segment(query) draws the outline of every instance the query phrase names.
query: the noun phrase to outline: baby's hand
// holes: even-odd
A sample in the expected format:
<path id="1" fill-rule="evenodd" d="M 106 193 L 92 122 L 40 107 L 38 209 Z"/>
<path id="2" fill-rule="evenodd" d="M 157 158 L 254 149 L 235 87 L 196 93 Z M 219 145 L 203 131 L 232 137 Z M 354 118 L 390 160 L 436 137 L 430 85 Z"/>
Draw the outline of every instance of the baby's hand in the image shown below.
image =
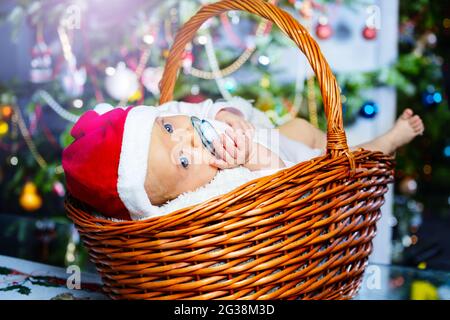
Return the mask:
<path id="1" fill-rule="evenodd" d="M 226 135 L 221 133 L 220 138 L 212 142 L 215 149 L 216 157 L 212 159 L 210 164 L 220 169 L 227 169 L 239 166 L 245 164 L 248 160 L 250 155 L 252 143 L 250 134 L 246 134 L 243 130 L 226 130 Z"/>
<path id="2" fill-rule="evenodd" d="M 215 119 L 226 123 L 230 126 L 235 130 L 253 131 L 254 130 L 254 126 L 249 122 L 242 117 L 232 112 L 225 110 L 227 109 L 221 109 L 217 114 L 215 118 Z"/>

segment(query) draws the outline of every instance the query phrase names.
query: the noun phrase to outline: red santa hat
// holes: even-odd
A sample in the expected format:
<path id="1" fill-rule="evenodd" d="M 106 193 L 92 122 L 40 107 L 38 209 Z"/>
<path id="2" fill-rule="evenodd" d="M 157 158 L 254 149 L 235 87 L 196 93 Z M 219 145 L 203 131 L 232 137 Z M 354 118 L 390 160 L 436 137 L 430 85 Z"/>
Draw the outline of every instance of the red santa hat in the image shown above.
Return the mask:
<path id="1" fill-rule="evenodd" d="M 83 114 L 72 129 L 71 134 L 75 140 L 63 151 L 62 164 L 66 178 L 67 189 L 75 198 L 87 204 L 105 216 L 125 220 L 135 220 L 158 213 L 158 207 L 152 205 L 145 190 L 144 185 L 147 169 L 148 152 L 150 147 L 151 134 L 154 122 L 159 113 L 154 106 L 146 106 L 115 108 L 107 104 L 100 104 L 94 109 Z"/>

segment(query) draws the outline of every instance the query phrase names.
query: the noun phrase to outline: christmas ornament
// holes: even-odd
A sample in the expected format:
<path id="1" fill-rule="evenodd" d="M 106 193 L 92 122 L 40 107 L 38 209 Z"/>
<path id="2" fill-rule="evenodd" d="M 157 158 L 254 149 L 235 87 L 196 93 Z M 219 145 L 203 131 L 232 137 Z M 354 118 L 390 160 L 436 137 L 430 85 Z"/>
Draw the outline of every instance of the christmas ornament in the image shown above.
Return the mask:
<path id="1" fill-rule="evenodd" d="M 229 91 L 229 92 L 233 92 L 235 91 L 237 87 L 237 83 L 235 79 L 231 77 L 230 77 L 226 79 L 225 80 L 225 89 Z"/>
<path id="2" fill-rule="evenodd" d="M 299 10 L 300 15 L 305 19 L 311 19 L 313 15 L 313 5 L 311 1 L 307 0 L 308 1 L 294 1 L 294 7 L 298 10 Z"/>
<path id="3" fill-rule="evenodd" d="M 194 95 L 190 94 L 192 95 L 188 95 L 183 98 L 183 101 L 190 103 L 198 103 L 202 102 L 207 99 L 206 98 L 205 96 L 201 94 Z"/>
<path id="4" fill-rule="evenodd" d="M 268 88 L 270 85 L 270 81 L 269 77 L 265 76 L 263 76 L 260 81 L 260 83 L 261 87 L 266 88 Z"/>
<path id="5" fill-rule="evenodd" d="M 83 94 L 84 89 L 84 85 L 86 81 L 87 77 L 86 70 L 84 67 L 80 68 L 77 68 L 77 61 L 75 56 L 73 53 L 69 38 L 64 28 L 61 25 L 58 29 L 58 33 L 61 45 L 66 63 L 61 74 L 61 80 L 62 86 L 66 94 L 70 97 L 77 97 Z"/>
<path id="6" fill-rule="evenodd" d="M 337 24 L 335 33 L 334 35 L 336 39 L 342 42 L 349 40 L 352 36 L 352 29 L 348 23 L 347 21 L 342 20 Z"/>
<path id="7" fill-rule="evenodd" d="M 77 97 L 82 95 L 84 91 L 84 86 L 86 82 L 87 76 L 86 71 L 84 67 L 78 69 L 76 66 L 76 60 L 67 63 L 67 65 L 64 69 L 61 75 L 61 80 L 62 86 L 66 94 L 70 97 Z"/>
<path id="8" fill-rule="evenodd" d="M 449 157 L 450 159 L 450 144 L 448 145 L 446 145 L 443 150 L 444 157 L 448 159 Z"/>
<path id="9" fill-rule="evenodd" d="M 7 134 L 9 130 L 9 126 L 7 122 L 6 121 L 0 120 L 0 138 Z"/>
<path id="10" fill-rule="evenodd" d="M 191 70 L 194 60 L 194 56 L 192 52 L 193 51 L 188 50 L 184 52 L 182 58 L 182 66 L 183 70 L 185 73 L 189 73 Z"/>
<path id="11" fill-rule="evenodd" d="M 37 188 L 33 182 L 27 182 L 24 186 L 19 199 L 19 202 L 22 208 L 27 211 L 34 211 L 38 209 L 42 206 L 42 199 L 37 192 Z"/>
<path id="12" fill-rule="evenodd" d="M 141 91 L 139 88 L 133 95 L 128 98 L 129 101 L 131 102 L 135 102 L 141 99 L 142 99 L 143 96 Z"/>
<path id="13" fill-rule="evenodd" d="M 33 47 L 31 51 L 31 58 L 30 81 L 37 84 L 47 82 L 52 80 L 52 63 L 51 52 L 47 45 L 44 41 L 43 36 L 41 31 L 38 31 L 36 44 Z"/>
<path id="14" fill-rule="evenodd" d="M 411 45 L 413 45 L 416 41 L 414 36 L 415 24 L 411 21 L 407 21 L 400 26 L 399 38 L 399 42 L 404 43 Z"/>
<path id="15" fill-rule="evenodd" d="M 437 105 L 441 103 L 442 101 L 442 95 L 440 92 L 436 91 L 434 87 L 433 86 L 429 86 L 426 91 L 422 94 L 422 100 L 423 104 L 427 107 L 432 107 Z"/>
<path id="16" fill-rule="evenodd" d="M 413 195 L 416 193 L 417 189 L 417 182 L 413 177 L 407 176 L 400 181 L 399 185 L 399 189 L 402 194 L 409 195 Z"/>
<path id="17" fill-rule="evenodd" d="M 164 69 L 161 67 L 147 67 L 143 72 L 141 79 L 142 83 L 146 89 L 154 95 L 159 95 L 160 91 L 159 87 L 159 83 L 162 77 L 163 71 Z"/>
<path id="18" fill-rule="evenodd" d="M 366 25 L 363 29 L 362 34 L 363 38 L 367 40 L 373 40 L 375 39 L 377 35 L 377 31 L 376 28 L 372 27 Z"/>
<path id="19" fill-rule="evenodd" d="M 1 114 L 3 119 L 8 120 L 11 116 L 13 111 L 11 106 L 9 105 L 3 105 L 1 109 Z"/>
<path id="20" fill-rule="evenodd" d="M 377 115 L 378 111 L 378 106 L 375 102 L 371 101 L 366 101 L 362 106 L 359 112 L 360 116 L 367 119 L 371 119 L 375 117 Z"/>
<path id="21" fill-rule="evenodd" d="M 53 185 L 52 189 L 54 193 L 58 195 L 60 197 L 64 197 L 66 192 L 65 189 L 64 185 L 59 181 L 56 181 Z"/>
<path id="22" fill-rule="evenodd" d="M 115 72 L 111 76 L 107 76 L 105 82 L 105 87 L 108 94 L 113 98 L 117 100 L 126 100 L 136 92 L 139 88 L 139 84 L 138 79 L 135 73 L 130 69 L 126 67 L 125 63 L 121 62 L 117 65 Z"/>
<path id="23" fill-rule="evenodd" d="M 411 284 L 411 296 L 411 300 L 438 300 L 438 293 L 437 288 L 433 284 L 428 281 L 424 280 L 414 280 Z"/>
<path id="24" fill-rule="evenodd" d="M 375 5 L 371 5 L 366 8 L 366 11 L 367 17 L 365 21 L 365 25 L 362 31 L 362 36 L 367 40 L 373 40 L 375 39 L 377 35 L 377 31 L 380 27 L 380 22 L 381 12 L 379 6 Z"/>
<path id="25" fill-rule="evenodd" d="M 324 40 L 330 38 L 333 32 L 333 31 L 328 21 L 328 18 L 324 16 L 319 17 L 319 21 L 316 27 L 316 34 L 319 39 Z"/>

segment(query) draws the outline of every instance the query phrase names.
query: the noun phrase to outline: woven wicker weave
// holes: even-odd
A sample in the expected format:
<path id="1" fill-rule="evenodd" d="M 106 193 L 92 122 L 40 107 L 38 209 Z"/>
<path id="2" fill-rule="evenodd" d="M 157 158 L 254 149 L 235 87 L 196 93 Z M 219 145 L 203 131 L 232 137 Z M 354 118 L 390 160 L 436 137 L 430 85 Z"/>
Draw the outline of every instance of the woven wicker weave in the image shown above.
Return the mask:
<path id="1" fill-rule="evenodd" d="M 388 183 L 393 181 L 393 158 L 382 153 L 360 149 L 354 152 L 349 151 L 343 126 L 339 89 L 335 79 L 317 44 L 303 27 L 292 16 L 275 6 L 259 0 L 226 0 L 205 6 L 181 28 L 171 49 L 161 83 L 161 104 L 171 100 L 183 50 L 205 20 L 229 10 L 242 10 L 270 20 L 292 39 L 306 56 L 316 74 L 321 89 L 327 120 L 327 154 L 271 175 L 252 181 L 222 196 L 163 216 L 141 221 L 114 222 L 94 217 L 89 209 L 75 199 L 67 197 L 66 210 L 78 229 L 93 261 L 102 277 L 105 292 L 113 299 L 350 299 L 359 288 L 375 232 Z"/>

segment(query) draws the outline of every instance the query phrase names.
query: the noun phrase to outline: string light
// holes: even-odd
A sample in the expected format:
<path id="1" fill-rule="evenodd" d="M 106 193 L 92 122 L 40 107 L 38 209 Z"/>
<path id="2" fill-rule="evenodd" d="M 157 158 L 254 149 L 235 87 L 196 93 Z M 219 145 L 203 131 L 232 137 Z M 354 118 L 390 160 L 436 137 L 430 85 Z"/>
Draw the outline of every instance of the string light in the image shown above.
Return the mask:
<path id="1" fill-rule="evenodd" d="M 191 88 L 191 94 L 194 95 L 198 95 L 200 91 L 200 89 L 198 85 L 193 85 Z"/>
<path id="2" fill-rule="evenodd" d="M 189 71 L 190 74 L 195 77 L 206 80 L 213 80 L 217 74 L 222 77 L 226 77 L 232 74 L 241 68 L 248 60 L 253 54 L 256 50 L 256 45 L 252 44 L 249 44 L 242 54 L 232 63 L 228 66 L 223 69 L 219 69 L 218 72 L 205 71 L 192 67 Z M 254 37 L 259 38 L 265 36 L 269 33 L 267 27 L 269 23 L 267 20 L 262 20 L 258 26 Z M 272 3 L 276 3 L 278 1 L 268 1 Z"/>
<path id="3" fill-rule="evenodd" d="M 62 118 L 70 122 L 74 123 L 78 120 L 79 116 L 75 114 L 71 113 L 65 109 L 55 101 L 55 99 L 46 91 L 42 90 L 38 90 L 34 95 L 33 93 L 33 98 L 34 100 L 37 96 L 44 100 L 49 107 Z"/>
<path id="4" fill-rule="evenodd" d="M 112 76 L 114 75 L 116 71 L 114 67 L 107 67 L 105 70 L 105 74 L 108 76 Z"/>
<path id="5" fill-rule="evenodd" d="M 207 58 L 210 65 L 212 69 L 214 76 L 215 74 L 214 79 L 223 98 L 227 99 L 225 100 L 230 100 L 232 97 L 230 93 L 225 89 L 225 85 L 223 77 L 220 73 L 219 63 L 218 63 L 214 48 L 212 44 L 212 41 L 211 36 L 207 30 L 207 34 L 208 40 L 205 47 L 206 48 Z"/>
<path id="6" fill-rule="evenodd" d="M 258 58 L 258 61 L 261 65 L 265 66 L 269 65 L 270 61 L 270 58 L 268 56 L 262 55 Z"/>
<path id="7" fill-rule="evenodd" d="M 148 45 L 149 45 L 153 44 L 155 39 L 153 35 L 149 34 L 145 35 L 143 38 L 143 42 L 147 44 Z"/>
<path id="8" fill-rule="evenodd" d="M 199 36 L 197 38 L 197 42 L 201 45 L 206 45 L 206 44 L 208 40 L 206 36 L 204 35 Z"/>
<path id="9" fill-rule="evenodd" d="M 12 156 L 10 159 L 10 163 L 13 167 L 14 166 L 18 165 L 18 158 L 16 156 Z"/>
<path id="10" fill-rule="evenodd" d="M 40 167 L 43 168 L 47 167 L 47 163 L 45 160 L 38 151 L 36 146 L 32 140 L 29 132 L 27 127 L 26 126 L 20 110 L 21 109 L 14 105 L 13 107 L 14 109 L 13 121 L 17 123 L 19 130 L 27 145 L 33 157 Z"/>
<path id="11" fill-rule="evenodd" d="M 83 101 L 80 99 L 76 99 L 73 101 L 73 105 L 74 107 L 79 109 L 83 107 Z"/>
<path id="12" fill-rule="evenodd" d="M 402 239 L 402 243 L 404 247 L 409 247 L 412 243 L 412 242 L 411 238 L 407 235 L 405 235 Z"/>

